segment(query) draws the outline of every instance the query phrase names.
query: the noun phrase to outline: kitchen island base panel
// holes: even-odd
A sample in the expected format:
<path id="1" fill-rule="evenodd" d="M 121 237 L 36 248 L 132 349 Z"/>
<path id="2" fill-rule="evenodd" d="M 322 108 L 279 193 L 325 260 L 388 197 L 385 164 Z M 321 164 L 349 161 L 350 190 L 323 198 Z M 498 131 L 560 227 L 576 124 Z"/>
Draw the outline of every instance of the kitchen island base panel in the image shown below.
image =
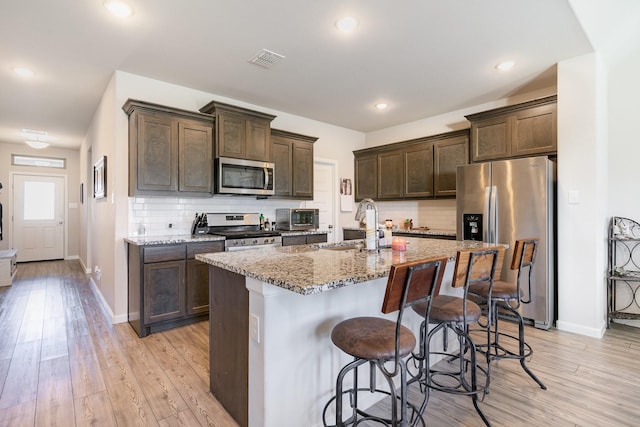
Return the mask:
<path id="1" fill-rule="evenodd" d="M 250 278 L 246 278 L 246 286 L 249 291 L 249 315 L 257 317 L 259 329 L 249 340 L 249 385 L 248 414 L 249 426 L 275 427 L 322 426 L 322 409 L 335 392 L 335 379 L 343 365 L 351 361 L 351 357 L 343 353 L 332 344 L 330 333 L 336 324 L 350 317 L 365 316 L 384 317 L 395 321 L 397 314 L 384 315 L 380 312 L 388 278 L 384 277 L 377 279 L 313 295 L 302 295 Z M 458 295 L 458 291 L 450 288 L 455 262 L 448 262 L 445 271 L 445 276 L 441 292 Z M 414 313 L 407 313 L 404 324 L 419 335 L 420 317 Z M 373 406 L 380 395 L 359 395 L 361 407 Z M 368 374 L 368 366 L 363 365 L 359 374 L 365 378 Z M 377 387 L 384 388 L 386 383 L 379 375 Z M 327 414 L 327 421 L 335 416 L 331 407 Z M 452 348 L 456 342 L 452 336 L 449 343 Z M 442 339 L 437 339 L 433 342 L 441 345 Z M 217 367 L 212 363 L 212 372 Z"/>
<path id="2" fill-rule="evenodd" d="M 249 293 L 245 286 L 245 277 L 221 268 L 209 265 L 209 280 L 210 329 L 209 359 L 210 367 L 210 391 L 241 427 L 246 427 L 250 425 L 247 418 L 248 410 L 248 365 L 249 323 L 248 317 L 249 305 Z"/>

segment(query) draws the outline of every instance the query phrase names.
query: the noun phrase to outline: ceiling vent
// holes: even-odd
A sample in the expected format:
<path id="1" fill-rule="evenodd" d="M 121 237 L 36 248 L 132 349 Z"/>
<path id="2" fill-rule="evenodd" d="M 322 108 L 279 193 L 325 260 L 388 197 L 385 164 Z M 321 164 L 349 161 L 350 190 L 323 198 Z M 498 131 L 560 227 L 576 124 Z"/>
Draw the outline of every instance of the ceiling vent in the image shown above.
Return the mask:
<path id="1" fill-rule="evenodd" d="M 268 50 L 264 48 L 263 50 L 250 59 L 249 62 L 268 69 L 278 62 L 285 58 L 285 56 Z"/>

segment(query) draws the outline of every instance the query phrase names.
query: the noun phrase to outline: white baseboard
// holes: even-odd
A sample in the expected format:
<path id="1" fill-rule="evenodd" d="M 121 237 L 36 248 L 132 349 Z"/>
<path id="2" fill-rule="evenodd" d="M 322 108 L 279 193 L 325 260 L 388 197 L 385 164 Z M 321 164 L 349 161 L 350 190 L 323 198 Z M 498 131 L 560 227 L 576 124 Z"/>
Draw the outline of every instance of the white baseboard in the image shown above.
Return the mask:
<path id="1" fill-rule="evenodd" d="M 83 260 L 78 257 L 77 257 L 85 274 L 89 274 L 91 273 L 91 269 L 85 265 Z"/>
<path id="2" fill-rule="evenodd" d="M 582 325 L 556 320 L 556 329 L 564 331 L 592 337 L 597 338 L 603 338 L 606 328 L 606 324 L 604 322 L 600 328 L 589 328 Z"/>
<path id="3" fill-rule="evenodd" d="M 122 323 L 127 322 L 127 314 L 117 315 L 114 314 L 94 281 L 92 277 L 90 277 L 89 282 L 91 288 L 93 292 L 104 315 L 109 319 L 110 319 L 112 324 Z"/>

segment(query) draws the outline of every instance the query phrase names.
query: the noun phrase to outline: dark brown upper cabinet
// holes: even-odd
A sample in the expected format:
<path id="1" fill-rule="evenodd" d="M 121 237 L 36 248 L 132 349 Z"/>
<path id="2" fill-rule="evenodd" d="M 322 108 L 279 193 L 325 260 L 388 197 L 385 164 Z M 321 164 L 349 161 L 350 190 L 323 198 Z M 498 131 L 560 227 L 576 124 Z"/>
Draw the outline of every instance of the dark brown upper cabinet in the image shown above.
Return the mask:
<path id="1" fill-rule="evenodd" d="M 471 123 L 471 161 L 478 162 L 516 157 L 521 157 L 544 154 L 555 154 L 557 150 L 557 96 L 551 96 L 519 104 L 465 116 Z"/>
<path id="2" fill-rule="evenodd" d="M 380 200 L 425 199 L 435 197 L 454 197 L 456 184 L 456 166 L 467 164 L 469 155 L 469 130 L 458 131 L 361 150 L 354 151 L 355 165 L 355 197 L 357 201 L 367 198 Z"/>
<path id="3" fill-rule="evenodd" d="M 212 116 L 129 99 L 122 108 L 129 116 L 129 196 L 143 195 L 154 196 L 167 196 L 178 195 L 188 197 L 212 196 L 213 192 L 213 121 Z"/>
<path id="4" fill-rule="evenodd" d="M 313 199 L 314 163 L 314 143 L 318 138 L 275 129 L 271 129 L 271 162 L 275 164 L 274 175 L 274 181 L 275 197 L 311 200 Z"/>
<path id="5" fill-rule="evenodd" d="M 378 161 L 378 171 L 377 180 L 378 194 L 377 199 L 381 200 L 396 199 L 402 198 L 404 194 L 404 154 L 402 149 L 393 149 L 395 150 L 386 151 L 379 153 L 377 157 Z"/>
<path id="6" fill-rule="evenodd" d="M 404 149 L 404 156 L 405 166 L 404 170 L 405 178 L 405 183 L 404 196 L 408 198 L 427 198 L 433 196 L 434 168 L 433 163 L 434 155 L 432 142 L 424 141 L 426 142 L 419 142 L 411 146 Z"/>
<path id="7" fill-rule="evenodd" d="M 213 101 L 200 109 L 201 113 L 212 114 L 215 118 L 216 157 L 227 157 L 260 161 L 270 161 L 270 124 L 275 116 L 218 102 Z"/>
<path id="8" fill-rule="evenodd" d="M 355 200 L 359 201 L 366 198 L 375 199 L 378 197 L 378 158 L 376 153 L 372 153 L 366 150 L 362 150 L 358 152 L 354 151 L 355 193 Z"/>
<path id="9" fill-rule="evenodd" d="M 456 179 L 457 167 L 461 165 L 465 165 L 469 163 L 469 137 L 468 130 L 450 134 L 442 139 L 434 142 L 434 195 L 437 197 L 456 197 Z"/>

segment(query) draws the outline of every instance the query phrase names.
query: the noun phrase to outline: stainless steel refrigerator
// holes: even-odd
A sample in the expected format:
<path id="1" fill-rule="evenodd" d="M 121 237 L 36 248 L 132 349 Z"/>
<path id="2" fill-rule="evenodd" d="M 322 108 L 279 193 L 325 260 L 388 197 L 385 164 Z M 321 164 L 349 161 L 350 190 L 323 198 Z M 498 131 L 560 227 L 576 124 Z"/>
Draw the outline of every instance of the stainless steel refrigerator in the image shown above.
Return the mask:
<path id="1" fill-rule="evenodd" d="M 552 326 L 555 316 L 554 308 L 555 282 L 554 254 L 555 228 L 555 164 L 545 156 L 473 164 L 457 167 L 457 240 L 479 240 L 490 243 L 504 243 L 509 244 L 502 270 L 501 280 L 516 282 L 517 271 L 512 271 L 510 267 L 514 244 L 517 239 L 537 237 L 539 241 L 532 280 L 531 300 L 530 304 L 521 304 L 520 312 L 524 318 L 532 320 L 536 327 L 546 329 Z M 525 298 L 529 297 L 526 276 L 522 276 L 521 282 Z"/>

